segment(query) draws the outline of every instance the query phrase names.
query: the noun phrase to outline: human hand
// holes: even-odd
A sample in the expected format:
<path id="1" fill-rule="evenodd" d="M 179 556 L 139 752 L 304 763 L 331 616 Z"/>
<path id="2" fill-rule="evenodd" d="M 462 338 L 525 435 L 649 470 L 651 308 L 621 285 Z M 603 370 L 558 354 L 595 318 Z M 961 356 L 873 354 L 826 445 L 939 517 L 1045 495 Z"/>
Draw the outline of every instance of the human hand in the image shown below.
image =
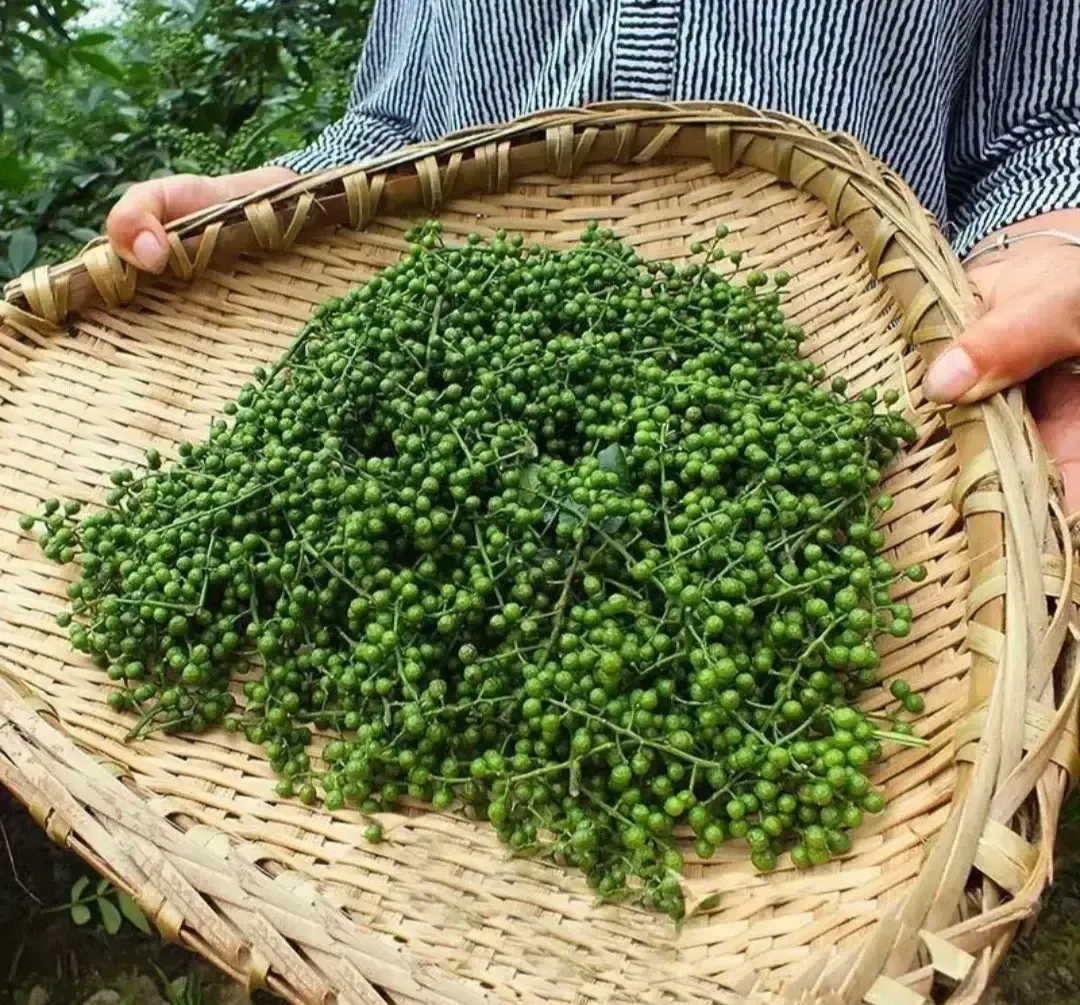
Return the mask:
<path id="1" fill-rule="evenodd" d="M 296 177 L 296 173 L 285 167 L 270 166 L 223 176 L 175 175 L 137 183 L 127 190 L 109 213 L 105 230 L 116 253 L 136 267 L 152 273 L 161 273 L 168 260 L 168 247 L 164 224 L 212 205 L 234 199 L 258 190 Z"/>
<path id="2" fill-rule="evenodd" d="M 1027 399 L 1046 447 L 1065 477 L 1066 508 L 1071 512 L 1080 509 L 1080 375 L 1043 371 L 1056 362 L 1080 356 L 1080 248 L 1046 237 L 1017 242 L 1003 252 L 988 254 L 971 262 L 967 271 L 982 300 L 984 312 L 932 366 L 923 383 L 923 391 L 932 401 L 970 403 L 1013 384 L 1032 379 Z M 1012 237 L 1026 231 L 1052 229 L 1080 236 L 1080 209 L 1047 213 L 1007 230 Z"/>

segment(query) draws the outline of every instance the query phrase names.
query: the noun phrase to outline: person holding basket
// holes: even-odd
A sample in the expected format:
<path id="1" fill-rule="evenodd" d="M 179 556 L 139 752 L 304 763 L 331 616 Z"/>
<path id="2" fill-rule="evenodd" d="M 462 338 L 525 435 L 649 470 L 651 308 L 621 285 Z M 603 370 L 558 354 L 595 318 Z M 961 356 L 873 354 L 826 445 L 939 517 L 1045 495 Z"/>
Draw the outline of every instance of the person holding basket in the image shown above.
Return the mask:
<path id="1" fill-rule="evenodd" d="M 354 163 L 470 126 L 504 121 L 545 108 L 608 101 L 655 100 L 738 101 L 791 114 L 853 135 L 909 183 L 949 236 L 982 302 L 983 313 L 927 373 L 922 388 L 932 401 L 970 403 L 1019 382 L 1031 381 L 1029 400 L 1048 450 L 1063 471 L 1069 509 L 1080 509 L 1080 377 L 1052 368 L 1080 351 L 1080 0 L 911 0 L 902 4 L 777 0 L 738 4 L 713 0 L 377 0 L 347 112 L 309 146 L 252 171 L 218 177 L 180 175 L 138 183 L 125 192 L 108 217 L 107 232 L 118 254 L 141 269 L 159 273 L 168 262 L 164 223 L 310 171 Z"/>

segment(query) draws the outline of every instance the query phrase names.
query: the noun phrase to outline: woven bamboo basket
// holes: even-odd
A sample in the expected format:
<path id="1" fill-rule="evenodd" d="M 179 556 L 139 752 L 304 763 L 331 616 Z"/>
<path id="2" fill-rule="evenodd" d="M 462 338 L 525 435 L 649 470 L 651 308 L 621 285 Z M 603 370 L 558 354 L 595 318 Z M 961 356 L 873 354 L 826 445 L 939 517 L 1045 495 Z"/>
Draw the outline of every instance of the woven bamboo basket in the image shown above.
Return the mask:
<path id="1" fill-rule="evenodd" d="M 367 164 L 318 174 L 172 224 L 170 267 L 165 277 L 138 276 L 98 241 L 72 263 L 35 271 L 8 286 L 0 331 L 0 777 L 47 831 L 132 895 L 160 929 L 241 980 L 305 1005 L 418 1005 L 869 1002 L 875 1005 L 976 1002 L 1019 925 L 1032 916 L 1050 876 L 1058 812 L 1077 769 L 1074 556 L 1053 473 L 1019 392 L 948 412 L 928 406 L 919 389 L 926 366 L 976 307 L 959 264 L 911 192 L 853 141 L 792 119 L 731 105 L 642 105 L 548 112 L 499 129 L 469 132 Z M 65 574 L 44 560 L 16 518 L 51 494 L 99 502 L 111 468 L 197 436 L 255 366 L 280 355 L 314 306 L 397 259 L 409 225 L 436 214 L 450 236 L 503 227 L 558 246 L 573 241 L 589 219 L 607 222 L 649 258 L 677 259 L 722 221 L 754 266 L 793 273 L 788 315 L 807 330 L 810 354 L 854 385 L 899 388 L 920 436 L 888 475 L 891 557 L 928 565 L 926 581 L 903 588 L 915 614 L 911 637 L 886 643 L 883 679 L 902 673 L 927 700 L 917 726 L 928 746 L 891 752 L 875 775 L 891 801 L 885 814 L 868 822 L 843 860 L 800 874 L 785 856 L 774 874 L 755 874 L 745 848 L 729 844 L 708 864 L 689 859 L 683 925 L 633 908 L 597 903 L 578 873 L 511 857 L 488 826 L 426 810 L 384 815 L 385 843 L 365 845 L 360 818 L 276 798 L 269 764 L 243 737 L 222 732 L 123 742 L 131 722 L 108 709 L 104 674 L 70 650 L 52 617 L 64 602 Z M 876 708 L 888 703 L 884 688 L 865 699 Z"/>

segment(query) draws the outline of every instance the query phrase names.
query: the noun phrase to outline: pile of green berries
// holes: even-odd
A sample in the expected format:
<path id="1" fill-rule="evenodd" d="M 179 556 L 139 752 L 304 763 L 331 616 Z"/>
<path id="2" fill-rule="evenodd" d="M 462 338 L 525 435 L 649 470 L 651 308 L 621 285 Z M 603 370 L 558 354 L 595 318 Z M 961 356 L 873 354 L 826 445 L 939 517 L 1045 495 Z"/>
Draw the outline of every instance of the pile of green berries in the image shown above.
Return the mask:
<path id="1" fill-rule="evenodd" d="M 241 391 L 202 444 L 180 443 L 175 464 L 149 450 L 145 472 L 115 471 L 105 507 L 89 515 L 51 499 L 36 519 L 48 557 L 82 566 L 59 623 L 116 685 L 109 702 L 138 716 L 134 736 L 154 730 L 200 732 L 220 722 L 262 747 L 279 776 L 279 794 L 371 814 L 406 797 L 489 821 L 512 848 L 578 866 L 603 897 L 627 896 L 679 918 L 682 912 L 680 837 L 704 860 L 729 838 L 746 839 L 758 869 L 771 869 L 784 849 L 801 868 L 846 852 L 863 816 L 885 805 L 866 777 L 885 741 L 911 738 L 908 723 L 859 712 L 853 700 L 876 679 L 878 634 L 907 635 L 913 612 L 889 596 L 897 578 L 922 579 L 921 566 L 898 573 L 884 556 L 878 518 L 892 503 L 874 492 L 884 467 L 915 431 L 895 409 L 896 393 L 845 396 L 846 385 L 797 355 L 802 334 L 780 310 L 784 273 L 726 278 L 712 265 L 741 258 L 720 248 L 725 230 L 686 267 L 645 261 L 610 233 L 591 226 L 571 250 L 548 251 L 504 235 L 451 247 L 433 222 L 413 231 L 403 260 L 345 296 L 322 305 L 282 360 Z M 921 698 L 900 682 L 892 691 L 909 713 L 922 710 Z M 308 752 L 315 730 L 333 736 L 317 758 Z M 252 667 L 238 708 L 229 683 Z"/>

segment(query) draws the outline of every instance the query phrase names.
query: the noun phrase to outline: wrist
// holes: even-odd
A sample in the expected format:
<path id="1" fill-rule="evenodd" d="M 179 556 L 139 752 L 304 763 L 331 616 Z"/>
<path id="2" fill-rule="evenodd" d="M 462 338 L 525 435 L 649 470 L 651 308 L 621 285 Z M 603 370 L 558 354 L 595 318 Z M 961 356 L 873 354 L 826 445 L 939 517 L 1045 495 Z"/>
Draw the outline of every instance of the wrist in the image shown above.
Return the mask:
<path id="1" fill-rule="evenodd" d="M 978 261 L 978 265 L 989 264 L 991 257 L 1004 254 L 1017 245 L 1045 241 L 1068 247 L 1080 248 L 1080 208 L 1047 212 L 993 232 L 980 241 L 975 246 L 963 259 L 964 266 L 969 266 Z"/>

